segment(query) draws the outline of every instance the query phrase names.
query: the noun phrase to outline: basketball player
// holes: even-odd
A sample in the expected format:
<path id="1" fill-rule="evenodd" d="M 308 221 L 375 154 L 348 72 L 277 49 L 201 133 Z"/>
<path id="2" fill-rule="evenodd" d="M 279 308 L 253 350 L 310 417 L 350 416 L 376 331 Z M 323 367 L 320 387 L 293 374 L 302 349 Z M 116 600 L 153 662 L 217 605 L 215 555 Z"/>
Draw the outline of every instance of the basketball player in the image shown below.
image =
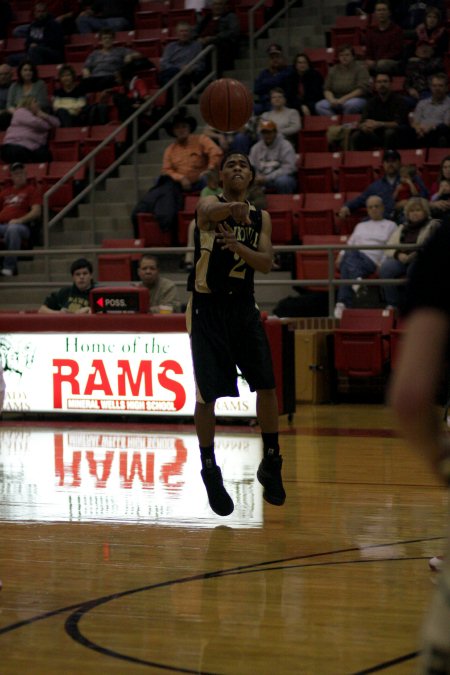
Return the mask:
<path id="1" fill-rule="evenodd" d="M 238 396 L 236 365 L 257 395 L 257 415 L 262 434 L 264 454 L 256 475 L 264 488 L 263 497 L 272 505 L 282 505 L 286 497 L 281 476 L 282 458 L 279 453 L 278 434 L 278 409 L 270 350 L 254 295 L 254 270 L 268 274 L 272 266 L 271 221 L 268 213 L 257 209 L 246 200 L 247 191 L 254 178 L 254 171 L 246 154 L 230 153 L 223 158 L 220 171 L 224 194 L 200 198 L 196 214 L 194 267 L 187 286 L 192 292 L 187 311 L 187 323 L 190 336 L 196 384 L 196 404 L 194 418 L 200 447 L 202 467 L 201 475 L 206 488 L 211 508 L 218 515 L 225 516 L 232 513 L 234 505 L 223 484 L 221 470 L 216 464 L 214 450 L 215 424 L 215 400 L 227 396 Z"/>
<path id="2" fill-rule="evenodd" d="M 450 331 L 450 225 L 442 224 L 419 254 L 407 290 L 406 310 L 409 315 L 406 334 L 398 363 L 390 387 L 390 400 L 398 419 L 401 430 L 411 446 L 419 452 L 424 453 L 445 486 L 450 487 L 450 447 L 449 436 L 444 435 L 435 405 L 436 394 L 448 355 Z M 449 540 L 436 594 L 424 627 L 424 645 L 420 671 L 422 675 L 445 675 L 450 673 L 450 567 Z"/>

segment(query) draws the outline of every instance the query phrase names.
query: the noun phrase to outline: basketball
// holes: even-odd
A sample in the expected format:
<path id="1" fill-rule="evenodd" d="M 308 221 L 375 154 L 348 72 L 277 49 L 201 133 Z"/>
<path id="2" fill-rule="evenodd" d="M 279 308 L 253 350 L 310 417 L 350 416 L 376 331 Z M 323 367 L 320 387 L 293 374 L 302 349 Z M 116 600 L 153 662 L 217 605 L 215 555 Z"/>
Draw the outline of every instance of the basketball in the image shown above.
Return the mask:
<path id="1" fill-rule="evenodd" d="M 200 111 L 205 122 L 214 128 L 224 132 L 235 131 L 241 127 L 248 121 L 252 114 L 253 110 L 253 96 L 247 87 L 237 80 L 229 78 L 222 78 L 209 84 L 202 94 L 200 100 Z"/>

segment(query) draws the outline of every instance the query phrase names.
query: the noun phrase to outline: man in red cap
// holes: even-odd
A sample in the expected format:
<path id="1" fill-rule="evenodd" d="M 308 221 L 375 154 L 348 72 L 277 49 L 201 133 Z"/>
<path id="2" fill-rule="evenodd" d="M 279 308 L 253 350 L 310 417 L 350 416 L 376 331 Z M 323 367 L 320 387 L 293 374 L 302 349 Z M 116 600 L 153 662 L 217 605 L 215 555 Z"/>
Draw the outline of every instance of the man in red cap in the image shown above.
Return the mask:
<path id="1" fill-rule="evenodd" d="M 260 186 L 264 189 L 269 189 L 281 194 L 291 194 L 296 192 L 297 182 L 295 177 L 297 169 L 296 164 L 297 160 L 295 151 L 291 143 L 278 132 L 276 124 L 273 120 L 260 120 L 259 131 L 261 135 L 261 139 L 251 147 L 249 158 L 256 171 L 255 184 Z"/>
<path id="2" fill-rule="evenodd" d="M 12 181 L 12 186 L 5 187 L 0 193 L 0 236 L 5 239 L 6 248 L 10 250 L 20 250 L 23 240 L 31 238 L 31 228 L 41 216 L 42 197 L 35 186 L 28 183 L 25 167 L 22 163 L 16 162 L 10 166 L 10 173 Z M 8 277 L 17 274 L 17 258 L 5 255 L 0 275 Z"/>

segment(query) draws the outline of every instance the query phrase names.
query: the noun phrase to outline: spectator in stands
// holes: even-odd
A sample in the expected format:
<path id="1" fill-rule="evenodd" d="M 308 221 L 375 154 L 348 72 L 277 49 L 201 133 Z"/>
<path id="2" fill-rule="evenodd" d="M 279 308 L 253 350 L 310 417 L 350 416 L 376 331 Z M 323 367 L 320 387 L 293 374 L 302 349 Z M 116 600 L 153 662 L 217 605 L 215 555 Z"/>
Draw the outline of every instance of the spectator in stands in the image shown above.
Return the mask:
<path id="1" fill-rule="evenodd" d="M 204 126 L 203 133 L 213 140 L 221 148 L 224 154 L 232 150 L 245 154 L 249 153 L 251 146 L 256 140 L 256 118 L 251 118 L 248 123 L 235 132 L 224 132 L 214 128 L 209 125 Z"/>
<path id="2" fill-rule="evenodd" d="M 94 0 L 93 2 L 89 2 L 87 7 L 80 13 L 76 20 L 76 23 L 79 33 L 94 33 L 107 28 L 113 31 L 121 31 L 130 30 L 133 26 L 134 12 L 139 0 Z"/>
<path id="3" fill-rule="evenodd" d="M 292 144 L 288 141 L 278 132 L 276 124 L 271 120 L 260 120 L 259 129 L 262 139 L 255 143 L 250 150 L 249 159 L 255 170 L 254 184 L 265 190 L 274 191 L 281 194 L 295 193 L 297 188 L 296 174 L 297 170 L 297 159 Z"/>
<path id="4" fill-rule="evenodd" d="M 431 186 L 430 191 L 431 199 L 436 200 L 437 193 L 441 192 L 441 182 L 446 181 L 450 182 L 450 154 L 444 157 L 441 161 L 438 175 L 436 179 Z"/>
<path id="5" fill-rule="evenodd" d="M 208 172 L 206 177 L 207 179 L 207 183 L 200 193 L 200 197 L 213 196 L 218 195 L 222 193 L 222 189 L 220 181 L 220 174 L 218 169 L 215 169 Z M 193 218 L 189 223 L 187 235 L 187 246 L 194 248 L 195 218 Z M 194 262 L 194 251 L 190 251 L 185 254 L 184 263 L 183 267 L 186 272 L 190 272 L 192 270 Z"/>
<path id="6" fill-rule="evenodd" d="M 174 181 L 180 184 L 183 190 L 189 192 L 200 190 L 206 185 L 206 178 L 208 171 L 218 168 L 223 152 L 215 143 L 203 134 L 198 135 L 194 133 L 197 126 L 196 119 L 187 115 L 181 110 L 173 119 L 169 127 L 169 132 L 176 140 L 168 146 L 163 154 L 162 174 L 169 177 Z"/>
<path id="7" fill-rule="evenodd" d="M 24 98 L 20 105 L 14 112 L 9 126 L 5 133 L 3 144 L 0 147 L 0 157 L 4 162 L 12 164 L 16 162 L 26 163 L 51 161 L 51 154 L 47 144 L 50 130 L 60 126 L 59 118 L 43 111 L 36 98 L 29 96 Z"/>
<path id="8" fill-rule="evenodd" d="M 72 262 L 70 269 L 73 282 L 71 286 L 66 286 L 50 294 L 45 300 L 38 310 L 39 313 L 45 313 L 49 314 L 62 312 L 65 313 L 88 314 L 91 312 L 89 299 L 90 291 L 97 285 L 94 281 L 93 274 L 93 268 L 91 262 L 84 258 L 80 258 Z"/>
<path id="9" fill-rule="evenodd" d="M 34 5 L 33 14 L 33 20 L 27 29 L 25 37 L 25 53 L 21 54 L 15 54 L 9 57 L 9 61 L 12 65 L 16 65 L 25 59 L 29 60 L 36 65 L 47 64 L 56 64 L 64 61 L 64 53 L 65 39 L 63 30 L 60 23 L 54 20 L 48 10 L 46 2 L 38 2 Z"/>
<path id="10" fill-rule="evenodd" d="M 219 146 L 204 134 L 195 134 L 197 123 L 195 119 L 187 114 L 186 109 L 182 107 L 173 118 L 167 130 L 176 139 L 164 151 L 162 166 L 162 173 L 154 185 L 135 206 L 132 212 L 132 223 L 136 238 L 139 230 L 137 217 L 138 213 L 153 213 L 163 231 L 172 231 L 175 240 L 177 229 L 177 214 L 183 203 L 183 192 L 194 192 L 202 189 L 206 184 L 208 171 L 218 168 L 223 153 Z"/>
<path id="11" fill-rule="evenodd" d="M 395 203 L 403 202 L 406 206 L 406 202 L 412 197 L 418 197 L 419 193 L 418 186 L 414 183 L 414 179 L 417 174 L 416 166 L 412 165 L 401 165 L 399 172 L 400 180 L 394 191 L 393 196 Z"/>
<path id="12" fill-rule="evenodd" d="M 404 222 L 393 231 L 387 243 L 394 247 L 384 251 L 384 258 L 381 264 L 379 273 L 380 279 L 395 279 L 402 278 L 408 275 L 417 256 L 417 250 L 410 250 L 404 251 L 394 248 L 400 244 L 416 244 L 419 248 L 439 225 L 441 221 L 432 219 L 428 201 L 419 197 L 411 197 L 404 207 Z M 402 286 L 387 285 L 383 287 L 386 305 L 392 307 L 398 307 L 402 292 Z"/>
<path id="13" fill-rule="evenodd" d="M 338 48 L 338 63 L 330 68 L 324 84 L 324 98 L 315 105 L 317 114 L 325 116 L 332 116 L 338 114 L 357 114 L 361 112 L 366 102 L 366 96 L 370 90 L 370 74 L 362 62 L 356 60 L 352 45 L 343 44 Z"/>
<path id="14" fill-rule="evenodd" d="M 43 80 L 39 78 L 37 66 L 31 62 L 27 60 L 18 65 L 17 71 L 17 81 L 13 82 L 8 91 L 7 102 L 7 108 L 12 115 L 15 110 L 24 97 L 32 96 L 37 99 L 42 110 L 50 110 L 47 86 Z"/>
<path id="15" fill-rule="evenodd" d="M 430 88 L 430 79 L 432 75 L 444 72 L 444 64 L 443 59 L 438 56 L 433 56 L 433 49 L 431 45 L 424 43 L 417 46 L 413 57 L 409 58 L 406 63 L 405 70 L 404 90 L 406 94 L 405 98 L 411 110 L 413 110 L 420 99 L 427 98 L 431 95 Z"/>
<path id="16" fill-rule="evenodd" d="M 323 98 L 323 87 L 324 81 L 321 73 L 313 67 L 309 57 L 303 53 L 298 53 L 294 60 L 293 66 L 288 77 L 284 83 L 287 99 L 287 105 L 298 110 L 302 116 L 315 114 L 315 107 L 317 102 Z"/>
<path id="17" fill-rule="evenodd" d="M 442 15 L 439 9 L 430 5 L 425 11 L 425 17 L 424 22 L 418 25 L 415 30 L 416 36 L 412 44 L 407 48 L 413 57 L 418 47 L 422 45 L 427 45 L 431 47 L 433 57 L 444 57 L 448 50 L 449 42 L 449 34 L 442 20 Z"/>
<path id="18" fill-rule="evenodd" d="M 361 222 L 357 225 L 347 241 L 347 245 L 361 246 L 368 245 L 385 245 L 397 228 L 396 223 L 384 217 L 383 213 L 384 207 L 383 200 L 379 197 L 374 195 L 367 198 L 366 205 L 369 219 Z M 338 256 L 336 262 L 341 279 L 350 279 L 359 280 L 367 277 L 377 272 L 384 257 L 384 251 L 380 249 L 357 249 L 341 251 Z M 342 318 L 343 310 L 347 307 L 352 307 L 354 298 L 354 291 L 351 285 L 343 285 L 338 287 L 337 300 L 334 313 L 335 318 Z"/>
<path id="19" fill-rule="evenodd" d="M 77 32 L 75 19 L 80 10 L 80 3 L 76 0 L 48 0 L 46 3 L 48 12 L 52 17 L 56 21 L 60 24 L 65 35 L 68 35 Z M 13 37 L 26 37 L 30 24 L 26 23 L 15 27 L 13 31 Z"/>
<path id="20" fill-rule="evenodd" d="M 10 65 L 6 63 L 0 64 L 0 131 L 4 131 L 9 125 L 11 118 L 11 114 L 7 108 L 7 104 L 8 92 L 11 86 L 13 71 Z"/>
<path id="21" fill-rule="evenodd" d="M 235 56 L 237 55 L 239 44 L 240 27 L 239 20 L 236 13 L 230 9 L 228 0 L 213 0 L 209 9 L 200 21 L 194 31 L 195 36 L 201 44 L 202 49 L 209 45 L 213 45 L 216 47 L 218 76 L 221 77 L 224 71 L 233 69 Z"/>
<path id="22" fill-rule="evenodd" d="M 188 66 L 191 62 L 202 50 L 202 46 L 199 41 L 193 39 L 193 28 L 188 22 L 180 22 L 176 27 L 177 40 L 167 43 L 163 51 L 160 61 L 158 77 L 160 85 L 164 85 L 176 75 L 183 68 Z M 178 88 L 180 96 L 183 96 L 189 92 L 193 84 L 197 84 L 201 80 L 205 73 L 205 65 L 203 59 L 201 59 L 188 68 L 188 69 L 178 82 Z"/>
<path id="23" fill-rule="evenodd" d="M 286 62 L 282 48 L 279 44 L 273 43 L 268 46 L 267 51 L 269 58 L 269 65 L 258 74 L 254 84 L 254 92 L 257 97 L 254 108 L 255 115 L 258 115 L 270 109 L 270 92 L 273 88 L 278 87 L 285 88 L 286 82 L 288 77 L 291 73 L 291 69 Z"/>
<path id="24" fill-rule="evenodd" d="M 115 32 L 109 28 L 105 28 L 100 31 L 100 48 L 93 50 L 88 56 L 82 69 L 83 85 L 86 92 L 101 91 L 114 87 L 116 84 L 116 73 L 125 65 L 143 57 L 140 53 L 128 48 L 120 46 L 114 46 Z"/>
<path id="25" fill-rule="evenodd" d="M 384 206 L 384 217 L 390 219 L 395 219 L 402 210 L 405 204 L 404 202 L 395 202 L 394 194 L 397 187 L 400 182 L 400 177 L 401 155 L 397 150 L 389 149 L 383 153 L 383 169 L 384 175 L 369 185 L 365 191 L 353 199 L 346 202 L 343 207 L 339 210 L 338 215 L 341 219 L 347 217 L 351 212 L 363 207 L 369 197 L 374 195 L 378 196 L 382 199 Z M 428 192 L 420 176 L 417 175 L 412 179 L 419 192 L 419 196 L 426 198 L 428 197 Z"/>
<path id="26" fill-rule="evenodd" d="M 113 101 L 118 111 L 119 121 L 124 121 L 144 103 L 151 95 L 145 80 L 134 73 L 134 69 L 130 63 L 121 68 L 116 75 L 117 85 L 112 91 Z M 139 118 L 140 131 L 143 132 L 145 127 L 143 119 Z M 147 121 L 150 121 L 151 110 L 146 116 Z"/>
<path id="27" fill-rule="evenodd" d="M 374 93 L 367 101 L 362 112 L 361 120 L 357 128 L 350 135 L 350 146 L 352 150 L 363 150 L 380 147 L 386 148 L 401 147 L 408 147 L 411 136 L 411 132 L 408 122 L 408 111 L 406 103 L 402 96 L 392 91 L 392 76 L 387 73 L 379 73 L 375 76 L 374 85 Z"/>
<path id="28" fill-rule="evenodd" d="M 20 163 L 11 164 L 10 171 L 12 186 L 3 188 L 0 192 L 0 235 L 5 239 L 6 249 L 11 250 L 20 250 L 23 240 L 28 240 L 31 236 L 31 228 L 35 228 L 41 216 L 41 209 L 42 199 L 37 187 L 27 182 L 27 175 L 24 165 Z M 10 277 L 17 274 L 17 258 L 10 256 L 4 256 L 1 272 L 2 276 Z"/>
<path id="29" fill-rule="evenodd" d="M 391 20 L 391 15 L 389 3 L 385 1 L 378 1 L 375 5 L 374 15 L 375 23 L 367 28 L 365 36 L 366 54 L 366 64 L 371 72 L 397 72 L 403 54 L 404 44 L 403 30 Z"/>
<path id="30" fill-rule="evenodd" d="M 301 128 L 301 119 L 298 111 L 294 108 L 290 108 L 286 107 L 286 97 L 283 89 L 278 87 L 271 90 L 270 95 L 271 109 L 261 115 L 261 119 L 266 120 L 272 120 L 276 125 L 279 132 L 282 136 L 288 140 L 296 147 L 297 143 L 298 133 Z"/>
<path id="31" fill-rule="evenodd" d="M 448 147 L 450 143 L 450 99 L 448 96 L 448 85 L 446 73 L 441 73 L 432 76 L 430 85 L 431 93 L 431 98 L 424 99 L 420 100 L 412 114 L 412 120 L 411 124 L 418 147 Z"/>
<path id="32" fill-rule="evenodd" d="M 396 0 L 392 3 L 392 16 L 395 23 L 408 31 L 414 30 L 417 26 L 425 21 L 425 16 L 428 4 L 433 4 L 434 8 L 440 9 L 441 13 L 445 12 L 445 4 L 444 0 L 432 0 L 428 3 L 423 0 Z"/>
<path id="33" fill-rule="evenodd" d="M 450 210 L 450 155 L 447 155 L 441 162 L 439 174 L 436 180 L 432 185 L 430 191 L 431 196 L 430 203 L 431 211 L 434 217 L 441 218 L 447 220 L 447 215 Z"/>
<path id="34" fill-rule="evenodd" d="M 180 311 L 180 303 L 177 288 L 174 282 L 170 279 L 160 275 L 158 259 L 154 255 L 144 254 L 140 260 L 137 272 L 140 280 L 140 285 L 145 287 L 149 290 L 150 296 L 150 304 L 149 311 L 152 313 L 171 313 Z"/>
<path id="35" fill-rule="evenodd" d="M 86 123 L 86 111 L 87 101 L 84 89 L 78 82 L 74 68 L 70 65 L 64 64 L 58 71 L 59 86 L 54 89 L 52 101 L 52 105 L 53 111 L 60 121 L 62 127 L 66 127 L 79 126 Z"/>

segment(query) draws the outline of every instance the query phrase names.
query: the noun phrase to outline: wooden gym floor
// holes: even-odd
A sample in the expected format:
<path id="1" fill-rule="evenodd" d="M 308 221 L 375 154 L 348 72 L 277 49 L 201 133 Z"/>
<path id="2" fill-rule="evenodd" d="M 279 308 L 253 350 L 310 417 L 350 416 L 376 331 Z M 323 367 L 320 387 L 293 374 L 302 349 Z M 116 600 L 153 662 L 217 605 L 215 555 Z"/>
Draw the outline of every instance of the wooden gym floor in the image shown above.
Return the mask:
<path id="1" fill-rule="evenodd" d="M 281 421 L 287 503 L 281 508 L 264 504 L 255 474 L 261 453 L 258 431 L 249 427 L 221 427 L 217 437 L 217 454 L 236 507 L 234 515 L 223 519 L 210 512 L 199 473 L 199 454 L 192 426 L 44 422 L 30 423 L 3 421 L 0 427 L 0 580 L 0 674 L 7 675 L 186 673 L 225 675 L 331 675 L 384 672 L 397 675 L 414 672 L 420 622 L 434 585 L 426 559 L 442 552 L 447 515 L 446 495 L 423 463 L 396 437 L 389 411 L 381 405 L 300 406 L 290 427 L 283 416 Z"/>

